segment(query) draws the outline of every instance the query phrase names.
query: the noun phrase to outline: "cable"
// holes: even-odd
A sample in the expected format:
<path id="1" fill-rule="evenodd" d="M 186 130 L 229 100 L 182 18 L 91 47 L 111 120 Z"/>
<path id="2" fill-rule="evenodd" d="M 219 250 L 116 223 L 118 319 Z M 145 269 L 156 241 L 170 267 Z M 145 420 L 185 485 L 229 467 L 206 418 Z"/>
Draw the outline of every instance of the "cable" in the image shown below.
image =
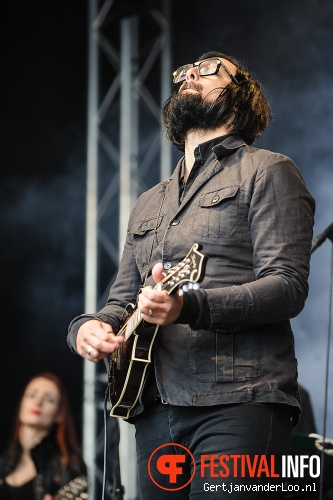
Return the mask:
<path id="1" fill-rule="evenodd" d="M 320 489 L 320 493 L 319 500 L 323 500 L 324 473 L 325 447 L 327 416 L 328 389 L 329 381 L 330 348 L 331 325 L 332 319 L 332 297 L 333 275 L 333 246 L 332 244 L 331 259 L 330 284 L 329 299 L 328 324 L 327 346 L 326 363 L 326 374 L 325 385 L 324 408 L 323 435 L 323 443 L 321 453 L 321 468 Z"/>
<path id="2" fill-rule="evenodd" d="M 103 413 L 104 419 L 104 438 L 103 459 L 103 472 L 102 493 L 102 500 L 105 500 L 106 477 L 106 472 L 107 466 L 106 468 L 107 456 L 107 402 L 108 386 L 107 386 L 104 397 Z"/>

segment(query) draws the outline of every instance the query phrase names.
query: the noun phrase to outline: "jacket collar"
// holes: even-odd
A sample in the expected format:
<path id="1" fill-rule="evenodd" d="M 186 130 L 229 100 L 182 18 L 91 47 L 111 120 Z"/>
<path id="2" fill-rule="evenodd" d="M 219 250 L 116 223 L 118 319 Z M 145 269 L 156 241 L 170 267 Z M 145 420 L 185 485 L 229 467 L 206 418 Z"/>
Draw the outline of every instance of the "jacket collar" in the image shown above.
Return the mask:
<path id="1" fill-rule="evenodd" d="M 212 150 L 219 162 L 223 157 L 231 155 L 234 152 L 241 147 L 245 146 L 246 144 L 242 138 L 236 135 L 227 136 L 214 146 L 213 146 Z"/>

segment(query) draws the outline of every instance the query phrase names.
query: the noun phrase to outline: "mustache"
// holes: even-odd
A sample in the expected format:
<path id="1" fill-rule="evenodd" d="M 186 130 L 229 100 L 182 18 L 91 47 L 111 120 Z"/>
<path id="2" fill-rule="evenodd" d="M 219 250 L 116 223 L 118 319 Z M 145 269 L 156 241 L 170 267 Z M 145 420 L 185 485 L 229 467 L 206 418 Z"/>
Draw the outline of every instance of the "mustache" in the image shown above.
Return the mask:
<path id="1" fill-rule="evenodd" d="M 203 88 L 204 87 L 200 84 L 193 82 L 186 82 L 186 81 L 180 86 L 179 91 L 180 92 L 184 90 L 189 89 L 195 90 L 199 92 L 202 92 Z"/>

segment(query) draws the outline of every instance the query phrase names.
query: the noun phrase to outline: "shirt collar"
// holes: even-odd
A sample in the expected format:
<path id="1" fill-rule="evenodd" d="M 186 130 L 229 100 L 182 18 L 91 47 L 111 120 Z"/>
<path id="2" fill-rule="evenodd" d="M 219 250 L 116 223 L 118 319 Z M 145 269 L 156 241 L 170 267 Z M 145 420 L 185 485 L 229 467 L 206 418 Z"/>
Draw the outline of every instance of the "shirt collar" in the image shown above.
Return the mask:
<path id="1" fill-rule="evenodd" d="M 234 135 L 232 134 L 228 134 L 226 135 L 220 136 L 207 141 L 200 144 L 195 148 L 194 155 L 196 159 L 196 160 L 200 158 L 201 158 L 201 165 L 203 165 L 207 160 L 211 154 L 213 150 L 213 148 L 219 144 L 223 141 L 228 137 Z"/>
<path id="2" fill-rule="evenodd" d="M 226 148 L 222 147 L 218 147 L 223 141 L 229 137 L 233 137 L 235 134 L 227 134 L 222 136 L 211 139 L 200 144 L 195 148 L 194 153 L 195 161 L 194 166 L 191 171 L 193 176 L 195 171 L 199 169 L 207 160 L 213 151 L 215 153 L 218 159 L 230 153 Z M 185 164 L 185 162 L 183 158 L 180 174 L 181 183 L 183 183 Z"/>

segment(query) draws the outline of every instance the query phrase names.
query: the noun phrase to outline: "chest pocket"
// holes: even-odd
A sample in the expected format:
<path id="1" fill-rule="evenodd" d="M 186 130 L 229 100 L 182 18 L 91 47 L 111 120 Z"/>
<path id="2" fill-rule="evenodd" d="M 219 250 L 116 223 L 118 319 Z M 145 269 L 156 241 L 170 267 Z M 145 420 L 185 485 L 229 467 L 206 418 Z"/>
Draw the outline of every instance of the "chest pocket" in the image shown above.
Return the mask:
<path id="1" fill-rule="evenodd" d="M 203 193 L 196 201 L 195 212 L 190 226 L 192 234 L 195 234 L 201 237 L 214 238 L 228 238 L 236 232 L 238 226 L 239 208 L 239 186 L 228 186 L 214 191 Z"/>
<path id="2" fill-rule="evenodd" d="M 157 219 L 157 215 L 148 215 L 139 221 L 135 221 L 129 229 L 129 233 L 133 235 L 133 253 L 135 256 L 138 267 L 141 271 L 145 269 L 149 261 L 152 245 L 157 246 L 159 242 L 159 233 L 158 229 L 161 225 L 163 214 Z M 155 242 L 154 239 L 155 229 L 156 231 Z"/>

